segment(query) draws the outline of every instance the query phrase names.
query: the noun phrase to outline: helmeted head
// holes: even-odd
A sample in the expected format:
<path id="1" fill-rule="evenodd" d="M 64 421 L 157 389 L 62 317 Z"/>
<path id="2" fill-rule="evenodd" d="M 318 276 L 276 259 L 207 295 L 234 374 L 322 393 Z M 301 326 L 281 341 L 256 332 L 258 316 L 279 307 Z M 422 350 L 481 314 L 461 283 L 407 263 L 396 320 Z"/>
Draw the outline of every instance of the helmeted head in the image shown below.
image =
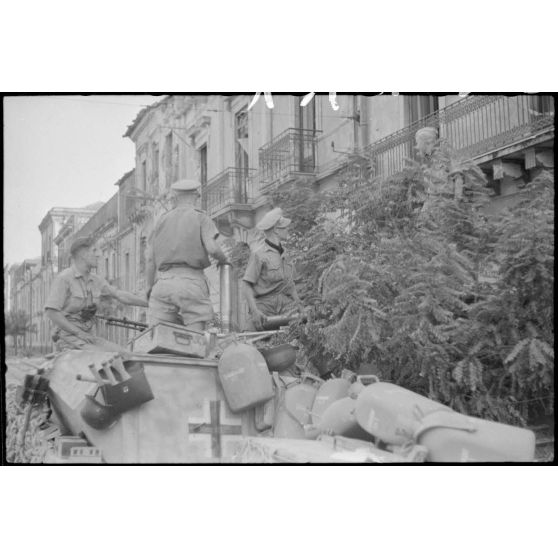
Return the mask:
<path id="1" fill-rule="evenodd" d="M 199 198 L 201 185 L 199 181 L 192 179 L 184 179 L 174 182 L 171 186 L 171 191 L 175 199 L 188 202 L 193 203 Z"/>
<path id="2" fill-rule="evenodd" d="M 96 266 L 96 253 L 95 242 L 92 237 L 77 237 L 72 243 L 70 247 L 70 254 L 73 260 L 77 261 L 81 260 L 91 266 Z"/>
<path id="3" fill-rule="evenodd" d="M 425 127 L 418 130 L 415 135 L 416 147 L 423 156 L 427 155 L 431 155 L 435 145 L 437 138 L 437 132 L 435 128 L 429 127 Z"/>
<path id="4" fill-rule="evenodd" d="M 286 240 L 288 237 L 288 228 L 291 223 L 290 219 L 284 217 L 281 208 L 274 208 L 265 214 L 255 227 L 259 230 L 263 231 L 266 236 L 276 234 L 279 240 Z"/>

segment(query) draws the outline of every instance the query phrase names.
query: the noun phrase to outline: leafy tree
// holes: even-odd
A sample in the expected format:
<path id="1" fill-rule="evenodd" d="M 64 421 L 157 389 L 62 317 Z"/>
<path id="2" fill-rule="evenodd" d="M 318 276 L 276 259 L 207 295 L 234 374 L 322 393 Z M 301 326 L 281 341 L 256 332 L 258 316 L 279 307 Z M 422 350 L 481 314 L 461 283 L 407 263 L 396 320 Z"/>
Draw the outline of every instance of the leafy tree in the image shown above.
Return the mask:
<path id="1" fill-rule="evenodd" d="M 33 325 L 28 314 L 21 310 L 13 310 L 5 315 L 5 334 L 13 336 L 15 353 L 17 354 L 17 340 L 19 336 L 25 338 L 26 333 L 34 330 Z"/>
<path id="2" fill-rule="evenodd" d="M 291 335 L 300 341 L 311 359 L 332 373 L 344 367 L 356 368 L 373 361 L 383 378 L 426 395 L 469 414 L 509 422 L 524 422 L 537 406 L 550 412 L 553 390 L 553 176 L 547 173 L 525 188 L 521 204 L 490 219 L 481 211 L 490 194 L 483 172 L 471 161 L 461 160 L 449 146 L 440 143 L 430 159 L 409 163 L 404 170 L 384 180 L 375 176 L 373 161 L 357 155 L 351 157 L 334 191 L 320 193 L 311 185 L 298 185 L 273 197 L 294 222 L 290 249 L 301 277 L 299 292 L 310 309 L 308 323 L 292 324 Z M 487 262 L 500 266 L 500 279 L 489 285 L 478 279 Z"/>

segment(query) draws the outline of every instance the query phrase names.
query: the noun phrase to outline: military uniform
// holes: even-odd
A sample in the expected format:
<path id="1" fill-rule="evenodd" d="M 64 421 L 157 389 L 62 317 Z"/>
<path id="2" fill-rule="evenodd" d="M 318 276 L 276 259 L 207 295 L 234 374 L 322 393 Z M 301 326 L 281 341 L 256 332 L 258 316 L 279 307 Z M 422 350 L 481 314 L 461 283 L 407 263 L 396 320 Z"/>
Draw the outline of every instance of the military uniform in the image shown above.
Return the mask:
<path id="1" fill-rule="evenodd" d="M 59 273 L 54 279 L 49 296 L 45 305 L 45 309 L 52 309 L 62 312 L 65 318 L 85 333 L 94 335 L 95 327 L 94 307 L 98 306 L 101 296 L 111 296 L 112 289 L 105 280 L 93 273 L 89 273 L 87 278 L 73 266 Z M 58 327 L 54 331 L 53 338 L 56 342 L 57 350 L 91 348 L 91 344 Z M 116 350 L 118 346 L 97 336 L 93 347 L 104 350 Z"/>
<path id="2" fill-rule="evenodd" d="M 243 279 L 252 285 L 258 309 L 267 316 L 281 315 L 289 312 L 294 309 L 295 305 L 292 293 L 295 288 L 293 266 L 283 250 L 282 252 L 268 241 L 263 241 L 251 254 Z"/>
<path id="3" fill-rule="evenodd" d="M 295 296 L 296 288 L 294 282 L 294 268 L 281 245 L 276 245 L 265 238 L 252 252 L 243 279 L 252 286 L 256 306 L 265 316 L 275 316 L 287 314 L 296 308 Z M 281 226 L 285 228 L 290 224 L 291 220 L 283 217 L 281 209 L 275 208 L 267 213 L 257 225 L 258 230 L 265 231 L 276 226 Z"/>
<path id="4" fill-rule="evenodd" d="M 187 325 L 210 321 L 214 314 L 210 296 L 209 285 L 203 270 L 211 265 L 204 240 L 214 239 L 220 234 L 212 220 L 203 212 L 192 206 L 180 206 L 163 215 L 154 228 L 151 238 L 153 256 L 157 273 L 157 279 L 152 289 L 149 300 L 148 317 L 149 326 L 164 321 Z"/>

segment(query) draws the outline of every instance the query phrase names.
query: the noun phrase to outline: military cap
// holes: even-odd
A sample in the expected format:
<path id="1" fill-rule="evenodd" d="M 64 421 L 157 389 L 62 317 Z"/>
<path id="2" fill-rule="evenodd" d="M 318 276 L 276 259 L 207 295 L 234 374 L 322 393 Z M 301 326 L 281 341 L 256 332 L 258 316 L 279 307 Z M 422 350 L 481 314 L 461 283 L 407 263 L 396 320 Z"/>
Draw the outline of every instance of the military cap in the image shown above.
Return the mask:
<path id="1" fill-rule="evenodd" d="M 279 208 L 274 208 L 265 214 L 263 218 L 260 220 L 256 226 L 256 228 L 262 231 L 268 230 L 278 225 L 281 227 L 287 227 L 291 223 L 290 219 L 283 217 L 282 210 Z"/>
<path id="2" fill-rule="evenodd" d="M 70 247 L 70 252 L 71 256 L 75 256 L 76 252 L 82 248 L 88 248 L 94 245 L 94 239 L 90 237 L 79 237 L 74 239 Z"/>
<path id="3" fill-rule="evenodd" d="M 183 179 L 175 182 L 171 185 L 171 189 L 175 191 L 180 191 L 184 192 L 197 190 L 201 187 L 199 181 L 191 179 Z"/>

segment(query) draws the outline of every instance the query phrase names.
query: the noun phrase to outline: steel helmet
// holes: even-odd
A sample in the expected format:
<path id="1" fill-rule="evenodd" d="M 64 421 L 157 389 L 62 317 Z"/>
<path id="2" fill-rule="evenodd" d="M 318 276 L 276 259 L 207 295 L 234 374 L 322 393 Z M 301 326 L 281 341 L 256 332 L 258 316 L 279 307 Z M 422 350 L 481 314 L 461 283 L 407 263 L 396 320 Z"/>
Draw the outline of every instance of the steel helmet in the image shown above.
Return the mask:
<path id="1" fill-rule="evenodd" d="M 114 424 L 118 418 L 119 414 L 117 413 L 112 405 L 106 405 L 102 404 L 90 395 L 85 395 L 85 401 L 80 412 L 81 417 L 88 426 L 98 430 L 103 430 L 108 428 Z"/>

